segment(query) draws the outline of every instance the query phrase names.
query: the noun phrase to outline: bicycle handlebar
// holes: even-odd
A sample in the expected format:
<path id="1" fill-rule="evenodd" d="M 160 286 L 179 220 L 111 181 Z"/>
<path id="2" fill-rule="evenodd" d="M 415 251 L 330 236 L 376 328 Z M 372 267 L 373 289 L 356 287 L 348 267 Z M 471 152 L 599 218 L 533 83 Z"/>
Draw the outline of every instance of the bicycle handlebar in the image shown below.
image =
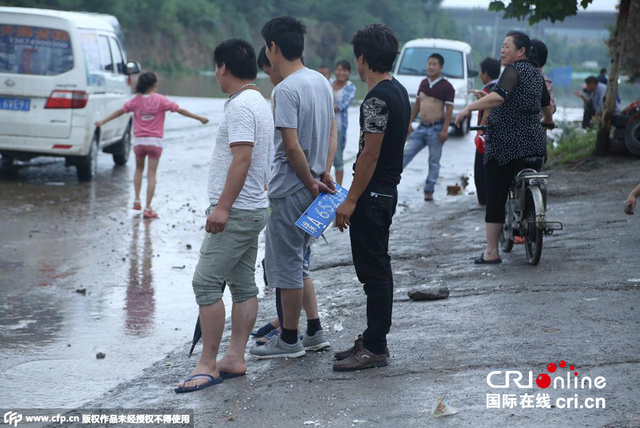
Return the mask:
<path id="1" fill-rule="evenodd" d="M 472 131 L 485 131 L 490 127 L 487 125 L 480 125 L 478 126 L 471 126 L 469 129 Z M 551 123 L 541 122 L 542 127 L 545 128 L 550 129 L 554 129 L 555 127 L 555 123 Z"/>

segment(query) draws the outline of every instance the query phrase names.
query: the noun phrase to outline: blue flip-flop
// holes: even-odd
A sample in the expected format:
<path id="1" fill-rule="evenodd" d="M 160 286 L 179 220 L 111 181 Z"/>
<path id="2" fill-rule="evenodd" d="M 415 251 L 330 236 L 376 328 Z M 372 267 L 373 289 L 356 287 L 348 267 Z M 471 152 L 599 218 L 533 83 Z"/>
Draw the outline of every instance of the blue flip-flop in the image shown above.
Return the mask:
<path id="1" fill-rule="evenodd" d="M 182 383 L 185 383 L 191 380 L 201 378 L 207 378 L 210 380 L 203 384 L 198 385 L 194 386 L 174 388 L 175 393 L 183 393 L 196 391 L 201 390 L 206 388 L 223 382 L 222 376 L 218 378 L 214 378 L 211 374 L 194 374 L 187 379 Z"/>
<path id="2" fill-rule="evenodd" d="M 232 373 L 228 372 L 220 371 L 220 377 L 223 379 L 230 379 L 244 376 L 247 374 L 245 373 Z"/>

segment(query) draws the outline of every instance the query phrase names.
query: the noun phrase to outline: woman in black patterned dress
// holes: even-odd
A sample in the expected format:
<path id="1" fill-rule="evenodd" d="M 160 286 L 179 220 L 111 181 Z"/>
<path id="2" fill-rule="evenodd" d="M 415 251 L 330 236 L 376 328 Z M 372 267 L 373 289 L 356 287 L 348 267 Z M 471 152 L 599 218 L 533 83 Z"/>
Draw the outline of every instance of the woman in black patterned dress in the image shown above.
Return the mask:
<path id="1" fill-rule="evenodd" d="M 540 113 L 543 112 L 543 122 L 553 123 L 549 94 L 541 73 L 529 60 L 532 53 L 531 42 L 527 34 L 515 31 L 507 34 L 501 49 L 501 61 L 505 68 L 492 92 L 471 104 L 458 114 L 456 121 L 457 127 L 472 111 L 490 109 L 484 159 L 486 167 L 487 193 L 487 211 L 485 216 L 487 240 L 487 248 L 474 263 L 479 264 L 495 264 L 501 262 L 498 244 L 505 217 L 505 205 L 511 181 L 519 169 L 520 159 L 531 157 L 544 157 L 546 153 L 546 134 L 540 122 Z"/>

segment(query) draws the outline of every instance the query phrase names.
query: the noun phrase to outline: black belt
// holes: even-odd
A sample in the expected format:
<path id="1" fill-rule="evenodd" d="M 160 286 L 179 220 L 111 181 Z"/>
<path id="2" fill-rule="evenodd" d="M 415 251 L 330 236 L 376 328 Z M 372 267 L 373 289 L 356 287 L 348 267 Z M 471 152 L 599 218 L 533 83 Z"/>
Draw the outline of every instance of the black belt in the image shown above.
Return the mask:
<path id="1" fill-rule="evenodd" d="M 428 127 L 431 127 L 439 124 L 443 124 L 444 123 L 444 119 L 442 119 L 440 120 L 428 123 L 424 123 L 422 122 L 421 121 L 420 126 Z"/>

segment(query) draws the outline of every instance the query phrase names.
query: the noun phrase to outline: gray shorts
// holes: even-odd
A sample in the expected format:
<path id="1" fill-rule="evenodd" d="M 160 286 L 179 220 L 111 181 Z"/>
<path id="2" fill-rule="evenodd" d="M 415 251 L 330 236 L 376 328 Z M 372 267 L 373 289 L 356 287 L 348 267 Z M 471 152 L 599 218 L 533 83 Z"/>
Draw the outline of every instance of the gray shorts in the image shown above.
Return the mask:
<path id="1" fill-rule="evenodd" d="M 265 250 L 265 265 L 268 282 L 271 287 L 287 289 L 299 289 L 303 287 L 303 280 L 310 277 L 309 262 L 305 263 L 304 257 L 311 242 L 311 237 L 294 224 L 313 201 L 312 193 L 305 187 L 283 198 L 270 198 L 270 206 L 272 211 L 267 224 Z"/>
<path id="2" fill-rule="evenodd" d="M 198 305 L 210 305 L 221 299 L 223 295 L 225 282 L 230 287 L 233 302 L 241 302 L 258 295 L 258 289 L 255 282 L 255 271 L 258 243 L 258 235 L 267 222 L 268 212 L 267 208 L 252 210 L 236 209 L 232 208 L 229 213 L 229 218 L 225 229 L 222 233 L 214 234 L 208 233 L 203 242 L 200 251 L 200 257 L 194 273 L 192 284 Z M 213 210 L 211 206 L 206 214 Z"/>

